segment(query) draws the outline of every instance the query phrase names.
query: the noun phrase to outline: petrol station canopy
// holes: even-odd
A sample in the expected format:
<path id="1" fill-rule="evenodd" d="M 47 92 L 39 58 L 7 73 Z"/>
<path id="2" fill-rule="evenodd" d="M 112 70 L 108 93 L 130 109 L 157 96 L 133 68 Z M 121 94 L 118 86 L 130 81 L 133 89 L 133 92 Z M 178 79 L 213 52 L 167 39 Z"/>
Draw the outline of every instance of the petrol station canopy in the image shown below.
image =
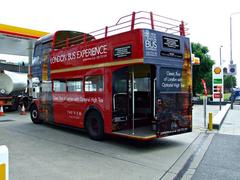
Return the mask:
<path id="1" fill-rule="evenodd" d="M 5 54 L 23 56 L 31 56 L 32 54 L 32 50 L 35 40 L 49 33 L 41 31 L 36 30 L 19 27 L 9 25 L 1 24 L 0 25 L 0 54 Z"/>

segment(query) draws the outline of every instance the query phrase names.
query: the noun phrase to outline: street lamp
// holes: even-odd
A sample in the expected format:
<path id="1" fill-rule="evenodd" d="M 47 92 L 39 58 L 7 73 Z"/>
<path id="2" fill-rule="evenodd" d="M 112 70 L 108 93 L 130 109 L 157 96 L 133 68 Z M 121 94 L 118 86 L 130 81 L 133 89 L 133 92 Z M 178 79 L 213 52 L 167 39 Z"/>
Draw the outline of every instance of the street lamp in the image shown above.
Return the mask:
<path id="1" fill-rule="evenodd" d="M 230 64 L 232 65 L 233 64 L 232 53 L 232 16 L 235 15 L 240 14 L 240 12 L 235 12 L 231 14 L 230 17 Z"/>
<path id="2" fill-rule="evenodd" d="M 220 68 L 222 66 L 222 62 L 221 49 L 223 46 L 221 44 L 220 49 Z"/>

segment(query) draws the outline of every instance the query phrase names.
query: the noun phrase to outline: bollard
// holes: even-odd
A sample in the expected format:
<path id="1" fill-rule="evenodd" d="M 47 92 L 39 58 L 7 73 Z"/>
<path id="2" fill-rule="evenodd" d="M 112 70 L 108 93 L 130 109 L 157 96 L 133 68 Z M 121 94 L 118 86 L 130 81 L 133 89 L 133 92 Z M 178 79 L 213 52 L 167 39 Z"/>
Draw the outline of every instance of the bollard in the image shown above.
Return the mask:
<path id="1" fill-rule="evenodd" d="M 213 128 L 213 121 L 212 123 L 213 119 L 212 113 L 209 113 L 209 119 L 208 128 L 210 132 Z"/>
<path id="2" fill-rule="evenodd" d="M 231 109 L 233 109 L 233 97 L 231 97 Z"/>
<path id="3" fill-rule="evenodd" d="M 8 154 L 8 150 L 7 146 L 3 145 L 1 146 L 0 147 L 0 180 L 8 180 L 9 178 L 9 171 L 8 167 L 9 169 L 8 160 L 9 162 Z"/>
<path id="4" fill-rule="evenodd" d="M 206 111 L 207 106 L 206 108 L 207 104 L 207 100 L 206 96 L 204 96 L 203 101 L 204 115 L 204 128 L 208 128 L 207 127 L 206 123 L 207 125 L 206 121 L 208 120 L 206 120 L 207 114 L 206 116 L 207 110 Z"/>

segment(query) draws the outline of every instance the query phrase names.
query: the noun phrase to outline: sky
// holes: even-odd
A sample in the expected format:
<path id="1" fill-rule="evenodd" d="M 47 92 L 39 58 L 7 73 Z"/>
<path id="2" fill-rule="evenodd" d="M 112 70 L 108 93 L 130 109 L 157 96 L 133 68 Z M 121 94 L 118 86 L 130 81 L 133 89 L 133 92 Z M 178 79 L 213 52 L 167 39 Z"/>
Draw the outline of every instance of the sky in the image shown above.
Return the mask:
<path id="1" fill-rule="evenodd" d="M 62 1 L 40 0 L 36 1 L 30 0 L 9 0 L 7 1 L 1 1 L 0 23 L 5 24 L 40 30 L 52 33 L 60 29 L 69 30 L 75 30 L 83 32 L 90 32 L 104 27 L 107 25 L 113 25 L 122 16 L 130 14 L 134 11 L 151 11 L 156 14 L 184 21 L 188 23 L 189 33 L 188 38 L 189 36 L 191 42 L 200 43 L 209 48 L 209 55 L 218 65 L 220 60 L 220 47 L 222 46 L 221 50 L 222 60 L 225 66 L 228 66 L 230 59 L 230 15 L 235 12 L 240 12 L 240 0 L 223 0 L 219 1 L 213 0 L 180 0 L 122 0 L 86 0 L 88 1 L 72 0 Z M 240 86 L 240 13 L 232 16 L 232 46 L 233 64 L 237 63 L 238 81 L 238 86 Z"/>

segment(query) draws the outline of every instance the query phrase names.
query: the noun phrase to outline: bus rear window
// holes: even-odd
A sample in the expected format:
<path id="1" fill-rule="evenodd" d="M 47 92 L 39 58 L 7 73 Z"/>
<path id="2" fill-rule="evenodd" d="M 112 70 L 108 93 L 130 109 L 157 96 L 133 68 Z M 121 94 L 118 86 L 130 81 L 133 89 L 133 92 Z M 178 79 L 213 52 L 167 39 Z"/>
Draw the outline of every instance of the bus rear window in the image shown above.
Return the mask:
<path id="1" fill-rule="evenodd" d="M 103 76 L 99 75 L 95 76 L 86 76 L 85 79 L 85 91 L 88 92 L 102 92 L 103 90 Z"/>

